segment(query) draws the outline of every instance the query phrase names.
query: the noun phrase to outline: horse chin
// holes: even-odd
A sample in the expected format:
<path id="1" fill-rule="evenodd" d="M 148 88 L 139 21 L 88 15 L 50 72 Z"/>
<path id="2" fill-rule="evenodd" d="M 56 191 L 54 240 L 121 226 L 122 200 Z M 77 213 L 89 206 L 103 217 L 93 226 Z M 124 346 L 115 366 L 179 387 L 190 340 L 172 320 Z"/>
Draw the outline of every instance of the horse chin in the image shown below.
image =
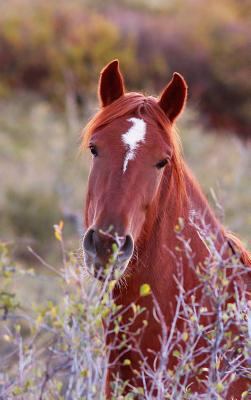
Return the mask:
<path id="1" fill-rule="evenodd" d="M 89 257 L 84 256 L 84 262 L 87 269 L 91 276 L 93 277 L 100 282 L 105 284 L 111 281 L 115 281 L 117 282 L 121 280 L 124 276 L 126 272 L 129 262 L 122 263 L 118 261 L 115 262 L 111 265 L 103 265 L 99 263 L 98 264 L 94 262 L 95 261 L 89 259 Z"/>

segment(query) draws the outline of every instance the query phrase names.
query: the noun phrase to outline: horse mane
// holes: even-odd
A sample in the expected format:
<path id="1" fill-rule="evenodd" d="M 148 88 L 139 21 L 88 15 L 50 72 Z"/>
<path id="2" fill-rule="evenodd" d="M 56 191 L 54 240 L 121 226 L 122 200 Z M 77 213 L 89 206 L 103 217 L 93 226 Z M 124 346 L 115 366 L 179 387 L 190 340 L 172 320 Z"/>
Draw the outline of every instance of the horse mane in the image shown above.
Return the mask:
<path id="1" fill-rule="evenodd" d="M 225 232 L 225 236 L 234 254 L 237 255 L 237 256 L 243 264 L 243 265 L 251 267 L 251 254 L 244 246 L 240 239 L 235 236 L 232 232 L 226 231 Z"/>
<path id="2" fill-rule="evenodd" d="M 135 92 L 130 92 L 120 97 L 112 103 L 100 109 L 88 123 L 84 129 L 82 138 L 81 149 L 88 147 L 90 139 L 93 133 L 101 127 L 112 122 L 114 120 L 118 118 L 134 112 L 138 113 L 140 117 L 146 118 L 149 122 L 153 121 L 160 125 L 163 131 L 165 137 L 168 141 L 171 148 L 172 156 L 173 179 L 171 181 L 171 186 L 176 187 L 177 197 L 177 208 L 181 214 L 183 210 L 182 205 L 186 196 L 186 186 L 184 174 L 184 163 L 182 155 L 182 149 L 180 139 L 175 128 L 171 123 L 159 105 L 157 99 L 151 96 L 146 97 L 142 94 Z"/>

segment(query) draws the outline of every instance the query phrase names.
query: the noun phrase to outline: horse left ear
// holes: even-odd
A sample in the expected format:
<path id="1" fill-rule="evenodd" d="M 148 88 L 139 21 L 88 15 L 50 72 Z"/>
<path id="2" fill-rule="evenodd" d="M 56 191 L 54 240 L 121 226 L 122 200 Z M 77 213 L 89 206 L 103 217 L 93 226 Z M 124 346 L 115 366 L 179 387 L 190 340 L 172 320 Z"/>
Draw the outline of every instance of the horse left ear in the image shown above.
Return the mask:
<path id="1" fill-rule="evenodd" d="M 115 59 L 105 66 L 101 72 L 100 77 L 99 84 L 99 88 L 98 92 L 100 101 L 102 108 L 110 104 L 117 99 L 123 95 L 125 91 L 124 86 L 123 78 L 119 68 L 119 60 Z"/>
<path id="2" fill-rule="evenodd" d="M 185 105 L 187 97 L 187 85 L 185 80 L 180 74 L 175 72 L 173 75 L 172 79 L 169 83 L 165 88 L 160 97 L 158 103 L 169 119 L 172 124 L 182 111 Z"/>

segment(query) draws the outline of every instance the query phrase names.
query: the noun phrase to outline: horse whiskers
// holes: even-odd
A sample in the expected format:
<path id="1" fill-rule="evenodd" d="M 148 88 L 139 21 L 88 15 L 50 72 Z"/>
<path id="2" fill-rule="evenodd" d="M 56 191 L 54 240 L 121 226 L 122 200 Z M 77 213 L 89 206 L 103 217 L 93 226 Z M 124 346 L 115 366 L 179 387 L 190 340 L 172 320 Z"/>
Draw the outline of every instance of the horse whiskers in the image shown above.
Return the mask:
<path id="1" fill-rule="evenodd" d="M 121 294 L 122 290 L 123 289 L 127 289 L 128 285 L 127 284 L 126 277 L 123 275 L 117 282 L 116 284 L 118 288 L 120 291 Z"/>

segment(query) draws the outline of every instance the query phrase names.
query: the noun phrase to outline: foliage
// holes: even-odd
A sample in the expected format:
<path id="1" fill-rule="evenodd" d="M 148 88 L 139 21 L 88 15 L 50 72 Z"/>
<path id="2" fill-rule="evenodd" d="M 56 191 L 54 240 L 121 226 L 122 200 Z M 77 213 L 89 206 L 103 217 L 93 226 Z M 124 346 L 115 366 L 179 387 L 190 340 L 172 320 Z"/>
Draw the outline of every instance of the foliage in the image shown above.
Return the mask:
<path id="1" fill-rule="evenodd" d="M 144 318 L 145 309 L 135 303 L 131 304 L 132 316 L 126 324 L 123 320 L 123 309 L 114 303 L 111 293 L 116 282 L 110 279 L 108 267 L 106 280 L 102 286 L 92 279 L 86 280 L 79 258 L 72 253 L 66 253 L 63 238 L 63 223 L 54 226 L 55 236 L 61 247 L 63 260 L 61 269 L 56 269 L 41 259 L 42 264 L 50 270 L 49 280 L 54 280 L 58 298 L 53 300 L 53 294 L 35 304 L 22 305 L 13 289 L 15 281 L 18 277 L 25 280 L 30 275 L 35 273 L 31 270 L 24 270 L 12 261 L 6 245 L 1 242 L 0 261 L 0 325 L 1 359 L 0 374 L 1 378 L 0 398 L 9 399 L 104 399 L 104 391 L 106 380 L 106 371 L 109 365 L 107 354 L 117 346 L 122 354 L 123 365 L 130 367 L 131 363 L 128 353 L 130 340 L 129 327 L 139 317 L 143 327 L 135 333 L 134 344 L 137 352 L 137 337 L 139 341 L 147 322 Z M 123 398 L 123 389 L 126 383 L 114 379 L 112 399 L 124 398 L 129 399 L 139 398 L 152 399 L 198 399 L 211 398 L 224 399 L 230 384 L 239 376 L 250 376 L 251 371 L 247 363 L 251 351 L 247 323 L 247 299 L 242 285 L 238 286 L 239 278 L 244 268 L 233 255 L 223 260 L 220 252 L 215 248 L 213 238 L 207 231 L 208 227 L 201 225 L 195 216 L 189 222 L 194 225 L 210 250 L 210 255 L 203 266 L 192 265 L 192 256 L 189 249 L 189 243 L 183 235 L 183 227 L 180 220 L 177 236 L 180 241 L 177 261 L 181 259 L 181 253 L 191 261 L 191 268 L 196 269 L 200 282 L 199 287 L 188 293 L 184 292 L 182 266 L 177 263 L 177 278 L 178 292 L 176 313 L 171 326 L 166 328 L 161 310 L 148 284 L 142 284 L 138 296 L 153 296 L 155 320 L 162 325 L 161 352 L 156 354 L 156 368 L 151 369 L 146 360 L 142 360 L 141 373 L 144 378 L 152 377 L 152 387 L 131 387 L 130 393 Z M 195 375 L 203 382 L 206 394 L 193 393 L 189 388 L 189 378 Z M 201 284 L 203 284 L 202 296 L 210 299 L 209 308 L 197 301 L 197 290 L 201 291 Z M 106 335 L 110 335 L 104 326 L 113 326 L 114 338 L 113 343 L 105 344 Z M 166 370 L 166 364 L 171 356 L 177 359 L 177 364 L 174 370 Z M 228 297 L 227 289 L 234 279 L 236 291 Z M 203 361 L 196 364 L 193 357 L 203 355 Z M 199 344 L 202 339 L 206 342 L 201 354 Z M 242 399 L 248 399 L 248 392 L 244 392 Z M 233 323 L 236 327 L 234 337 L 232 333 Z M 125 342 L 117 341 L 118 334 Z M 107 325 L 101 324 L 104 319 Z M 204 367 L 205 359 L 208 367 Z"/>
<path id="2" fill-rule="evenodd" d="M 50 98 L 59 101 L 64 98 L 65 92 L 72 91 L 77 94 L 80 86 L 84 92 L 92 92 L 99 71 L 106 62 L 115 57 L 119 57 L 130 69 L 132 65 L 133 43 L 129 40 L 124 40 L 117 28 L 99 14 L 87 10 L 81 3 L 69 4 L 63 1 L 59 10 L 55 2 L 45 1 L 40 1 L 33 7 L 29 7 L 29 3 L 23 2 L 21 4 L 17 2 L 6 7 L 7 11 L 0 19 L 0 49 L 2 94 L 7 93 L 12 87 L 36 90 L 50 96 Z"/>
<path id="3" fill-rule="evenodd" d="M 44 244 L 48 239 L 48 232 L 53 224 L 58 221 L 60 214 L 58 199 L 55 194 L 47 194 L 42 191 L 38 192 L 34 191 L 21 193 L 10 189 L 7 193 L 7 205 L 5 209 L 6 215 L 15 233 L 19 238 L 27 236 L 34 239 L 35 241 L 40 240 Z"/>
<path id="4" fill-rule="evenodd" d="M 59 3 L 47 0 L 13 0 L 5 5 L 5 11 L 0 17 L 0 67 L 1 77 L 0 96 L 5 96 L 18 87 L 36 91 L 45 95 L 53 102 L 64 104 L 65 94 L 71 94 L 77 103 L 83 106 L 96 90 L 96 82 L 101 68 L 114 57 L 119 58 L 126 75 L 129 89 L 141 88 L 145 90 L 159 91 L 171 76 L 172 72 L 176 70 L 184 74 L 189 84 L 191 99 L 207 117 L 208 122 L 228 132 L 233 130 L 246 138 L 250 136 L 250 100 L 251 86 L 249 77 L 250 51 L 249 23 L 251 11 L 248 1 L 229 0 L 204 2 L 197 0 L 183 0 L 166 2 L 162 0 L 151 2 L 143 0 L 132 1 L 126 0 L 105 2 L 84 0 L 75 0 L 70 3 L 64 0 Z"/>

